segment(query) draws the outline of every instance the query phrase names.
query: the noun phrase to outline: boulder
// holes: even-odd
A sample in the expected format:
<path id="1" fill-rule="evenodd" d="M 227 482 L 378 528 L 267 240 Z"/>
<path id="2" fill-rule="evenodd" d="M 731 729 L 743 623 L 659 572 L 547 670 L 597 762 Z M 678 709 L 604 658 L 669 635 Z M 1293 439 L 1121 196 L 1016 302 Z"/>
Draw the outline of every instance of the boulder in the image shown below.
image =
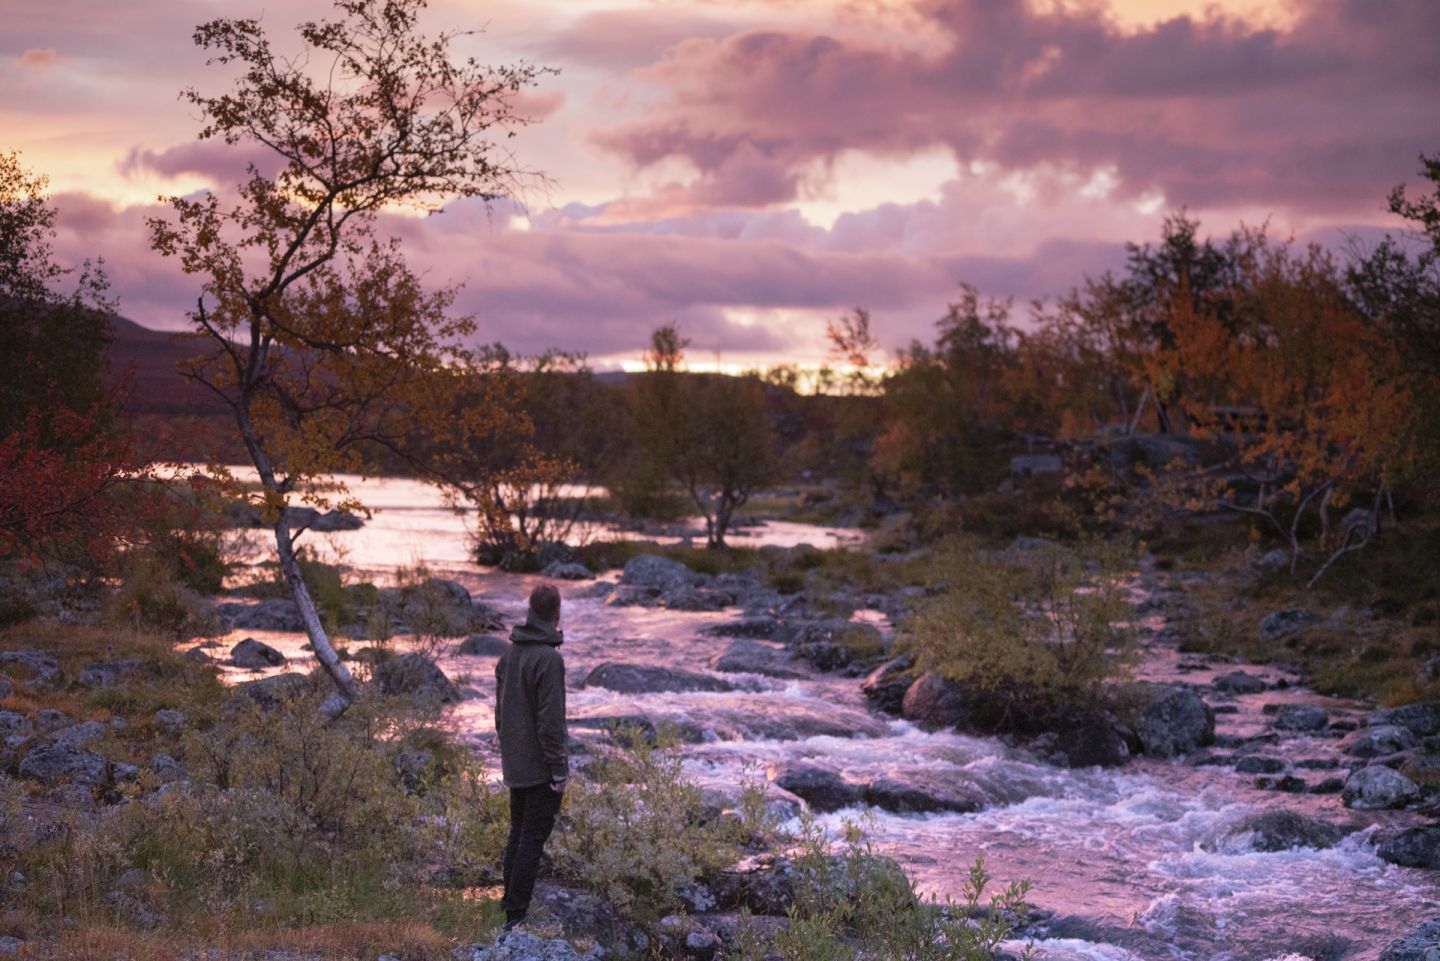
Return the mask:
<path id="1" fill-rule="evenodd" d="M 766 775 L 778 786 L 802 798 L 814 809 L 823 812 L 830 812 L 855 805 L 861 800 L 862 793 L 860 787 L 845 780 L 838 774 L 825 768 L 803 764 L 788 763 L 780 765 L 771 765 Z"/>
<path id="2" fill-rule="evenodd" d="M 794 902 L 797 886 L 808 880 L 799 867 L 787 855 L 761 854 L 743 860 L 711 880 L 710 887 L 718 905 L 725 910 L 744 910 L 756 915 L 783 917 Z M 908 889 L 909 883 L 902 869 L 892 859 L 882 856 L 861 856 L 856 862 L 842 855 L 828 855 L 819 869 L 820 877 L 809 879 L 827 886 L 840 898 L 855 897 L 861 885 L 891 885 L 900 890 Z"/>
<path id="3" fill-rule="evenodd" d="M 1122 468 L 1141 463 L 1156 467 L 1165 466 L 1177 461 L 1187 464 L 1199 462 L 1201 444 L 1197 439 L 1168 433 L 1136 432 L 1112 438 L 1108 444 L 1107 456 L 1112 465 Z"/>
<path id="4" fill-rule="evenodd" d="M 1440 734 L 1440 704 L 1415 703 L 1376 711 L 1370 716 L 1369 723 L 1372 727 L 1387 725 L 1394 725 L 1405 729 L 1418 738 Z"/>
<path id="5" fill-rule="evenodd" d="M 901 655 L 878 666 L 867 675 L 861 686 L 862 692 L 871 706 L 879 711 L 894 715 L 901 713 L 904 696 L 913 681 L 910 670 L 913 666 L 913 659 L 908 655 Z"/>
<path id="6" fill-rule="evenodd" d="M 186 714 L 179 709 L 163 708 L 155 712 L 154 718 L 157 729 L 163 734 L 173 737 L 179 735 L 188 719 Z"/>
<path id="7" fill-rule="evenodd" d="M 453 703 L 461 700 L 460 691 L 435 663 L 417 652 L 411 652 L 387 659 L 375 665 L 373 672 L 373 681 L 383 695 L 408 697 L 418 702 L 439 703 Z"/>
<path id="8" fill-rule="evenodd" d="M 620 579 L 621 585 L 644 587 L 666 592 L 674 588 L 697 585 L 701 579 L 697 573 L 682 563 L 659 555 L 645 554 L 631 558 L 626 564 Z"/>
<path id="9" fill-rule="evenodd" d="M 33 731 L 33 724 L 27 716 L 19 712 L 4 710 L 0 710 L 0 738 L 14 735 L 29 736 Z"/>
<path id="10" fill-rule="evenodd" d="M 695 961 L 712 961 L 720 955 L 722 945 L 717 935 L 691 916 L 669 915 L 660 919 L 656 928 L 665 956 Z"/>
<path id="11" fill-rule="evenodd" d="M 733 602 L 733 598 L 725 593 L 701 589 L 689 584 L 678 584 L 662 591 L 661 599 L 666 607 L 675 610 L 698 612 L 710 612 L 723 610 Z"/>
<path id="12" fill-rule="evenodd" d="M 1382 765 L 1372 765 L 1353 772 L 1346 782 L 1342 794 L 1343 802 L 1346 807 L 1361 810 L 1380 810 L 1402 807 L 1420 797 L 1420 790 L 1414 783 L 1393 769 Z"/>
<path id="13" fill-rule="evenodd" d="M 311 529 L 323 533 L 351 531 L 363 528 L 365 523 L 364 519 L 358 515 L 349 512 L 337 510 L 330 510 L 315 517 L 310 524 Z"/>
<path id="14" fill-rule="evenodd" d="M 250 605 L 237 602 L 227 602 L 217 605 L 216 613 L 223 626 L 228 630 L 255 630 L 294 633 L 304 633 L 305 625 L 297 605 L 290 598 L 270 598 Z"/>
<path id="15" fill-rule="evenodd" d="M 736 686 L 728 681 L 703 673 L 681 669 L 619 662 L 605 662 L 593 668 L 581 683 L 581 687 L 597 687 L 628 694 L 673 693 L 696 691 L 709 692 L 724 692 L 734 690 Z"/>
<path id="16" fill-rule="evenodd" d="M 1226 830 L 1220 837 L 1202 844 L 1206 850 L 1228 853 L 1244 850 L 1266 853 L 1285 851 L 1297 848 L 1329 849 L 1338 843 L 1348 832 L 1341 827 L 1320 819 L 1286 810 L 1271 810 L 1248 816 Z"/>
<path id="17" fill-rule="evenodd" d="M 1269 757 L 1261 755 L 1248 755 L 1239 758 L 1236 762 L 1235 769 L 1237 773 L 1246 774 L 1273 774 L 1282 772 L 1286 766 L 1285 762 L 1279 758 Z"/>
<path id="18" fill-rule="evenodd" d="M 315 693 L 316 687 L 310 676 L 295 671 L 235 685 L 228 704 L 232 706 L 248 702 L 258 705 L 263 712 L 270 713 L 281 710 L 292 701 Z"/>
<path id="19" fill-rule="evenodd" d="M 1271 613 L 1261 620 L 1259 630 L 1261 639 L 1267 642 L 1279 641 L 1296 634 L 1305 628 L 1323 620 L 1320 615 L 1303 608 L 1291 608 Z"/>
<path id="20" fill-rule="evenodd" d="M 1408 729 L 1395 725 L 1383 724 L 1362 729 L 1349 736 L 1342 745 L 1343 752 L 1350 756 L 1360 758 L 1373 758 L 1382 757 L 1406 750 L 1414 746 L 1415 738 Z"/>
<path id="21" fill-rule="evenodd" d="M 773 618 L 748 618 L 737 621 L 733 621 L 707 626 L 700 631 L 701 635 L 725 638 L 737 638 L 757 640 L 765 640 L 772 639 L 780 627 L 780 622 Z"/>
<path id="22" fill-rule="evenodd" d="M 170 754 L 160 753 L 153 756 L 148 767 L 157 776 L 162 783 L 169 783 L 186 779 L 187 773 L 184 767 L 174 758 Z"/>
<path id="23" fill-rule="evenodd" d="M 967 699 L 960 685 L 932 671 L 924 674 L 907 689 L 901 702 L 901 716 L 925 728 L 933 730 L 955 726 L 964 722 L 971 715 Z"/>
<path id="24" fill-rule="evenodd" d="M 93 662 L 85 666 L 76 679 L 76 684 L 89 689 L 99 689 L 111 687 L 123 681 L 127 681 L 143 675 L 146 671 L 146 662 L 138 658 L 130 658 L 109 661 Z"/>
<path id="25" fill-rule="evenodd" d="M 1194 691 L 1186 687 L 1154 684 L 1139 684 L 1132 687 L 1139 700 L 1134 715 L 1134 734 L 1139 749 L 1147 755 L 1164 758 L 1174 757 L 1211 743 L 1214 737 L 1215 720 L 1213 711 Z"/>
<path id="26" fill-rule="evenodd" d="M 659 589 L 652 587 L 621 584 L 612 590 L 606 585 L 607 593 L 605 604 L 611 607 L 644 607 L 648 608 L 658 606 L 662 593 Z"/>
<path id="27" fill-rule="evenodd" d="M 556 560 L 543 567 L 540 573 L 542 577 L 571 581 L 587 580 L 595 578 L 595 574 L 583 564 Z"/>
<path id="28" fill-rule="evenodd" d="M 60 687 L 64 682 L 64 674 L 57 659 L 52 653 L 33 650 L 0 651 L 0 673 L 10 675 L 12 681 L 22 687 L 31 687 L 39 689 L 51 689 Z"/>
<path id="29" fill-rule="evenodd" d="M 524 929 L 518 929 L 500 935 L 491 945 L 476 944 L 456 949 L 451 956 L 457 961 L 596 961 L 600 956 L 598 946 L 582 951 L 567 941 L 559 939 L 546 939 Z"/>
<path id="30" fill-rule="evenodd" d="M 446 637 L 463 635 L 473 629 L 482 629 L 489 622 L 488 611 L 475 606 L 467 589 L 457 581 L 431 577 L 418 584 L 410 584 L 400 588 L 384 588 L 379 593 L 394 622 L 405 625 L 413 632 Z"/>
<path id="31" fill-rule="evenodd" d="M 1440 824 L 1427 824 L 1405 830 L 1381 842 L 1377 848 L 1377 855 L 1387 862 L 1408 867 L 1440 870 Z"/>
<path id="32" fill-rule="evenodd" d="M 459 643 L 454 650 L 454 655 L 465 656 L 473 656 L 496 657 L 503 655 L 510 645 L 509 641 L 499 636 L 484 634 L 479 634 L 468 637 Z"/>
<path id="33" fill-rule="evenodd" d="M 908 774 L 902 777 L 890 777 L 873 780 L 864 786 L 863 797 L 866 803 L 891 812 L 901 814 L 947 812 L 972 813 L 984 807 L 984 799 L 978 794 L 939 778 L 922 774 Z"/>
<path id="34" fill-rule="evenodd" d="M 1218 690 L 1229 694 L 1242 695 L 1254 694 L 1263 692 L 1266 688 L 1265 682 L 1260 678 L 1242 671 L 1235 671 L 1217 677 L 1214 682 L 1214 687 Z"/>
<path id="35" fill-rule="evenodd" d="M 287 663 L 287 659 L 280 651 L 269 645 L 252 638 L 244 638 L 231 649 L 231 660 L 236 666 L 251 670 L 263 670 L 268 668 L 281 666 Z"/>
<path id="36" fill-rule="evenodd" d="M 874 625 L 844 621 L 824 621 L 801 626 L 793 642 L 801 655 L 823 671 L 833 671 L 846 667 L 855 661 L 873 660 L 884 655 L 885 649 L 881 632 Z"/>
<path id="37" fill-rule="evenodd" d="M 1390 943 L 1380 955 L 1378 961 L 1432 961 L 1440 951 L 1440 917 L 1421 925 L 1411 933 Z"/>
<path id="38" fill-rule="evenodd" d="M 12 681 L 6 675 L 0 675 L 0 699 L 6 698 L 12 696 L 15 689 Z"/>
<path id="39" fill-rule="evenodd" d="M 36 725 L 42 734 L 49 734 L 73 724 L 73 719 L 67 714 L 59 710 L 51 708 L 43 708 L 36 712 L 35 719 Z"/>
<path id="40" fill-rule="evenodd" d="M 1278 730 L 1306 732 L 1323 730 L 1328 724 L 1330 714 L 1323 708 L 1311 705 L 1289 704 L 1280 706 L 1276 713 L 1273 725 Z"/>
<path id="41" fill-rule="evenodd" d="M 809 676 L 802 671 L 796 669 L 788 651 L 782 647 L 756 640 L 736 639 L 725 650 L 710 659 L 708 666 L 713 670 L 725 673 L 749 673 L 784 679 L 795 679 Z"/>
<path id="42" fill-rule="evenodd" d="M 86 721 L 59 730 L 52 737 L 53 741 L 76 747 L 82 746 L 103 738 L 107 732 L 106 725 L 98 721 Z"/>
<path id="43" fill-rule="evenodd" d="M 1120 730 L 1119 722 L 1105 714 L 1089 713 L 1075 717 L 1060 725 L 1058 730 L 1042 737 L 1044 749 L 1070 768 L 1097 767 L 1114 767 L 1126 763 L 1131 757 L 1130 745 Z"/>
<path id="44" fill-rule="evenodd" d="M 51 741 L 34 748 L 21 759 L 17 772 L 22 777 L 44 782 L 66 779 L 73 783 L 92 787 L 103 785 L 108 779 L 108 762 L 102 755 L 62 741 Z"/>

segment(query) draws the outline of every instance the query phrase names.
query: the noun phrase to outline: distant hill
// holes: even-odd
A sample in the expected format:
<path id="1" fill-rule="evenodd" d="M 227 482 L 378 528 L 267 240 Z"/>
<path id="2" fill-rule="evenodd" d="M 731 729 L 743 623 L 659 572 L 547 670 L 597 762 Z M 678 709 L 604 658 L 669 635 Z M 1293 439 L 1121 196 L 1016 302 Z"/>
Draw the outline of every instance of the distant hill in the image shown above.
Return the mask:
<path id="1" fill-rule="evenodd" d="M 114 337 L 107 354 L 112 377 L 127 380 L 129 389 L 127 408 L 135 413 L 171 415 L 210 415 L 226 410 L 208 390 L 180 375 L 176 368 L 177 363 L 200 353 L 208 347 L 203 337 L 193 333 L 174 333 L 151 330 L 123 317 L 113 316 L 111 320 Z"/>

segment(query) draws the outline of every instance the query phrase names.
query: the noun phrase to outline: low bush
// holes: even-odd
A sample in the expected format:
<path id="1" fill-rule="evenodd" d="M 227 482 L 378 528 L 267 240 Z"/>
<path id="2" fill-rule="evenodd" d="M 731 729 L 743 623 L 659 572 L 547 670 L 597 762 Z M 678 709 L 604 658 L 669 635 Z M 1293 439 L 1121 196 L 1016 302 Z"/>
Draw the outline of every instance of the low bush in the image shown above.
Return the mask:
<path id="1" fill-rule="evenodd" d="M 739 842 L 757 831 L 757 825 L 743 822 L 759 815 L 764 806 L 752 803 L 742 807 L 751 813 L 741 821 L 707 818 L 700 789 L 683 776 L 681 754 L 662 737 L 658 746 L 638 732 L 630 732 L 623 749 L 609 755 L 592 769 L 593 782 L 578 781 L 567 792 L 562 825 L 550 845 L 558 868 L 563 875 L 601 893 L 623 915 L 647 924 L 679 909 L 681 891 L 699 879 L 730 865 L 737 859 Z"/>
<path id="2" fill-rule="evenodd" d="M 1122 625 L 1131 612 L 1122 581 L 1130 553 L 1118 544 L 1084 540 L 1073 548 L 1044 543 L 1032 549 L 992 553 L 979 549 L 972 539 L 958 537 L 937 553 L 934 564 L 946 591 L 919 608 L 906 622 L 900 648 L 914 654 L 919 671 L 935 671 L 984 695 L 985 716 L 976 716 L 978 724 L 1024 732 L 1031 727 L 1040 729 L 1073 710 L 1100 704 L 1108 680 L 1126 677 L 1136 652 L 1133 633 Z"/>
<path id="3" fill-rule="evenodd" d="M 784 961 L 847 961 L 862 958 L 868 961 L 993 961 L 1001 943 L 1012 937 L 1017 919 L 1025 911 L 1028 882 L 1013 882 L 993 898 L 985 899 L 991 880 L 981 858 L 971 867 L 959 902 L 936 904 L 920 899 L 911 883 L 892 861 L 877 856 L 862 827 L 852 822 L 845 824 L 838 845 L 831 842 L 811 819 L 803 819 L 792 856 L 797 875 L 789 925 L 769 947 L 754 940 L 737 945 L 729 961 L 754 961 L 777 954 Z M 1028 946 L 1021 957 L 1032 957 Z"/>
<path id="4" fill-rule="evenodd" d="M 200 635 L 210 636 L 220 632 L 220 626 L 209 606 L 196 592 L 175 577 L 170 565 L 147 554 L 127 559 L 121 584 L 107 601 L 107 617 L 111 623 L 125 626 L 137 631 L 157 631 L 176 638 Z"/>

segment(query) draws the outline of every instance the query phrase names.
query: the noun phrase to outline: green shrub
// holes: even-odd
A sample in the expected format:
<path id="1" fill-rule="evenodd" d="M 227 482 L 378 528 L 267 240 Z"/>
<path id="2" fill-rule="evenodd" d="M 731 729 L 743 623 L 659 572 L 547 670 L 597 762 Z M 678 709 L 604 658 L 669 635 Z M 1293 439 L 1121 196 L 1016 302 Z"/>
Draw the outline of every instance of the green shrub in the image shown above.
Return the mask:
<path id="1" fill-rule="evenodd" d="M 576 782 L 568 789 L 564 809 L 564 826 L 550 846 L 560 872 L 602 894 L 620 913 L 647 924 L 675 911 L 680 905 L 679 892 L 689 884 L 732 863 L 738 857 L 737 842 L 754 828 L 724 819 L 706 820 L 700 789 L 683 777 L 681 754 L 670 745 L 654 746 L 638 734 L 629 738 L 627 748 L 607 757 L 593 771 L 594 783 Z"/>
<path id="2" fill-rule="evenodd" d="M 208 604 L 192 590 L 174 577 L 169 564 L 148 554 L 127 558 L 123 581 L 106 603 L 108 621 L 140 631 L 149 630 L 175 637 L 216 634 L 220 632 L 220 626 Z"/>
<path id="3" fill-rule="evenodd" d="M 987 902 L 984 897 L 991 881 L 981 858 L 971 867 L 959 903 L 933 904 L 920 899 L 906 876 L 889 860 L 877 856 L 860 825 L 846 823 L 838 850 L 808 817 L 803 821 L 793 857 L 796 879 L 789 927 L 778 934 L 771 950 L 786 961 L 846 961 L 857 957 L 872 961 L 992 961 L 1001 943 L 1012 936 L 1016 916 L 1024 911 L 1029 882 L 1015 882 Z M 762 945 L 748 944 L 731 957 L 735 961 L 762 957 Z"/>
<path id="4" fill-rule="evenodd" d="M 907 621 L 901 647 L 914 653 L 919 671 L 933 670 L 984 694 L 989 716 L 976 718 L 981 724 L 1018 729 L 1030 724 L 1041 726 L 1071 710 L 1100 703 L 1107 680 L 1126 676 L 1136 651 L 1131 631 L 1117 626 L 1132 613 L 1121 582 L 1129 552 L 1114 544 L 1086 540 L 1073 549 L 1051 544 L 1029 550 L 987 554 L 966 537 L 951 542 L 934 560 L 946 592 L 923 605 Z"/>

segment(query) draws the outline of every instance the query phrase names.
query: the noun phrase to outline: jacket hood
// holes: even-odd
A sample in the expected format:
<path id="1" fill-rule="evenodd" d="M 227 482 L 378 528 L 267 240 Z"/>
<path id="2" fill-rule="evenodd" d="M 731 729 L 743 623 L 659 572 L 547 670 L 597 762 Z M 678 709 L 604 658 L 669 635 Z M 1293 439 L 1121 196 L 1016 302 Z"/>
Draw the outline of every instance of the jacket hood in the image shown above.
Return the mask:
<path id="1" fill-rule="evenodd" d="M 526 623 L 513 627 L 510 637 L 511 642 L 517 644 L 547 644 L 558 647 L 563 643 L 563 631 L 540 618 L 532 610 L 527 613 Z"/>

